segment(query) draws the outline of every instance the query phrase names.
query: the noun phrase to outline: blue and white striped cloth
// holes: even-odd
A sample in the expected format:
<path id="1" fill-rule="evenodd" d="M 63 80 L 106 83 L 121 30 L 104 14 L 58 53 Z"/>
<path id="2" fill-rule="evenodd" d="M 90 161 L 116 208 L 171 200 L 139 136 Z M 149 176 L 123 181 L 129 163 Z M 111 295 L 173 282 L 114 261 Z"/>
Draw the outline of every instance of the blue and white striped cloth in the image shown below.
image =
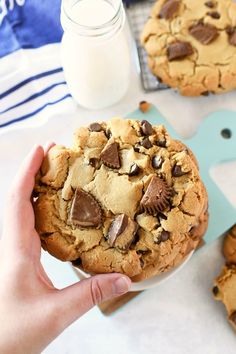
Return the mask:
<path id="1" fill-rule="evenodd" d="M 58 112 L 62 113 L 63 109 L 68 110 L 68 106 L 74 106 L 65 81 L 60 60 L 60 43 L 62 35 L 62 29 L 60 23 L 60 10 L 61 0 L 0 0 L 0 131 L 15 126 L 25 126 L 28 121 L 47 117 Z"/>

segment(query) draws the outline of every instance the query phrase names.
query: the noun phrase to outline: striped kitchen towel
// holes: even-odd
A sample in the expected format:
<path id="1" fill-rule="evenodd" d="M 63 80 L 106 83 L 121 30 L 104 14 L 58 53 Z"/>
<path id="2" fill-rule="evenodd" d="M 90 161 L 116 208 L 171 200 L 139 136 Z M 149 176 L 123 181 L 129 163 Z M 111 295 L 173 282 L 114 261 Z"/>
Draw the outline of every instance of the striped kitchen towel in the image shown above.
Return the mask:
<path id="1" fill-rule="evenodd" d="M 52 114 L 62 113 L 64 109 L 68 111 L 74 104 L 69 93 L 64 77 L 60 59 L 60 43 L 62 35 L 62 29 L 60 23 L 60 0 L 0 0 L 0 132 L 10 127 L 27 126 L 26 122 L 35 122 Z"/>

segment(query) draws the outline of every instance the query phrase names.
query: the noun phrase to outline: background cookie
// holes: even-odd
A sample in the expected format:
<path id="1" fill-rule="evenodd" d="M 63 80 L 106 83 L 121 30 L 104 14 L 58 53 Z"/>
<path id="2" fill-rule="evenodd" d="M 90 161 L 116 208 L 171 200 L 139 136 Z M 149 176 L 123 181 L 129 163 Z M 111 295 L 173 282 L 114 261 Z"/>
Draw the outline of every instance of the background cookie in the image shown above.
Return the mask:
<path id="1" fill-rule="evenodd" d="M 206 229 L 208 220 L 207 205 L 207 194 L 199 175 L 197 163 L 191 151 L 179 141 L 172 140 L 163 126 L 153 126 L 146 121 L 125 120 L 117 118 L 105 123 L 95 123 L 86 128 L 81 128 L 76 132 L 73 147 L 69 149 L 58 145 L 51 149 L 43 164 L 36 182 L 35 191 L 38 196 L 35 206 L 36 226 L 41 238 L 43 247 L 56 257 L 65 261 L 72 261 L 86 271 L 92 273 L 121 272 L 131 277 L 133 281 L 138 281 L 168 270 L 182 262 L 192 249 L 196 248 Z"/>
<path id="2" fill-rule="evenodd" d="M 213 289 L 213 292 L 216 300 L 219 300 L 223 302 L 226 308 L 228 314 L 228 318 L 230 323 L 236 331 L 236 266 L 232 265 L 233 266 L 225 266 L 221 274 L 216 280 L 215 285 Z"/>
<path id="3" fill-rule="evenodd" d="M 226 259 L 226 264 L 223 269 L 221 274 L 215 281 L 215 285 L 213 288 L 213 293 L 216 300 L 222 301 L 226 308 L 228 314 L 228 318 L 230 322 L 236 331 L 236 225 L 233 226 L 225 236 L 224 240 L 223 249 L 223 253 Z"/>
<path id="4" fill-rule="evenodd" d="M 151 15 L 142 33 L 141 40 L 147 52 L 149 57 L 148 61 L 151 71 L 165 83 L 171 87 L 178 88 L 181 94 L 188 96 L 196 96 L 210 92 L 215 93 L 227 92 L 236 88 L 236 4 L 231 0 L 217 0 L 212 1 L 200 0 L 196 1 L 188 0 L 158 0 L 154 6 Z"/>
<path id="5" fill-rule="evenodd" d="M 236 224 L 228 233 L 225 237 L 224 241 L 223 252 L 224 255 L 228 264 L 235 264 L 236 266 Z"/>

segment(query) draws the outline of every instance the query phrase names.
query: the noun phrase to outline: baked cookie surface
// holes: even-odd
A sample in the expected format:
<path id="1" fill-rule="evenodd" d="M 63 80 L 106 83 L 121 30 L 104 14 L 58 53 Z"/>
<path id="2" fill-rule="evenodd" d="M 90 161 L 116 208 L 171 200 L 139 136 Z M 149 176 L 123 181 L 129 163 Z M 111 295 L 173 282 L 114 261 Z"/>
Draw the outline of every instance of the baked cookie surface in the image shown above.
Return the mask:
<path id="1" fill-rule="evenodd" d="M 213 292 L 216 300 L 222 301 L 226 308 L 228 316 L 228 320 L 235 330 L 236 330 L 236 265 L 231 265 L 233 266 L 225 266 L 221 274 L 216 280 L 215 285 L 213 289 Z"/>
<path id="2" fill-rule="evenodd" d="M 163 126 L 152 126 L 149 122 L 115 118 L 110 121 L 101 123 L 94 123 L 86 128 L 81 128 L 75 133 L 73 148 L 67 148 L 60 146 L 53 147 L 44 161 L 36 181 L 35 192 L 38 198 L 35 204 L 36 228 L 40 235 L 43 247 L 54 256 L 64 261 L 73 261 L 82 269 L 90 273 L 121 272 L 131 277 L 133 281 L 139 281 L 168 270 L 180 264 L 191 251 L 197 247 L 206 230 L 208 221 L 206 190 L 200 178 L 196 159 L 190 150 L 182 143 L 171 138 Z"/>
<path id="3" fill-rule="evenodd" d="M 200 0 L 196 1 L 190 0 L 158 0 L 152 9 L 151 16 L 148 20 L 145 26 L 141 37 L 141 41 L 147 52 L 148 56 L 148 63 L 151 70 L 160 80 L 171 87 L 179 89 L 180 93 L 187 96 L 196 96 L 208 94 L 209 92 L 216 93 L 221 93 L 236 89 L 236 3 L 231 0 L 217 0 L 212 1 Z"/>
<path id="4" fill-rule="evenodd" d="M 223 249 L 223 253 L 226 259 L 227 264 L 235 264 L 236 266 L 236 225 L 234 225 L 234 227 L 229 231 L 225 237 L 224 242 Z"/>

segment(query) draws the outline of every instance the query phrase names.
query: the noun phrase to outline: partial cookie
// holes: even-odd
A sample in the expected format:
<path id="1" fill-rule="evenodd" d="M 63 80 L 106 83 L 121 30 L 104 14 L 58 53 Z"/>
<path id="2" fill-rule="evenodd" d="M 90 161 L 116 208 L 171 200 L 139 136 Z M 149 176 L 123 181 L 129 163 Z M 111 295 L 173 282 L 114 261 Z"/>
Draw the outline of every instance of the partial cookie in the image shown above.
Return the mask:
<path id="1" fill-rule="evenodd" d="M 228 320 L 235 330 L 236 330 L 236 266 L 231 266 L 229 267 L 225 266 L 221 274 L 216 280 L 215 285 L 213 289 L 213 293 L 215 297 L 216 300 L 218 300 L 222 301 L 226 308 L 228 316 Z"/>
<path id="2" fill-rule="evenodd" d="M 228 233 L 225 238 L 224 241 L 223 249 L 223 253 L 226 259 L 228 265 L 229 264 L 235 264 L 236 266 L 236 224 Z"/>
<path id="3" fill-rule="evenodd" d="M 79 128 L 75 135 L 74 144 L 71 149 L 60 146 L 53 147 L 44 161 L 37 179 L 35 188 L 38 198 L 35 204 L 36 226 L 42 241 L 42 246 L 54 256 L 64 261 L 73 261 L 86 272 L 95 273 L 121 272 L 131 277 L 133 281 L 139 281 L 160 273 L 167 271 L 180 264 L 191 251 L 197 247 L 206 230 L 208 220 L 207 203 L 207 194 L 200 177 L 197 163 L 193 154 L 184 144 L 171 138 L 163 126 L 153 126 L 147 121 L 125 120 L 116 118 L 108 122 L 94 123 L 86 128 Z"/>
<path id="4" fill-rule="evenodd" d="M 141 41 L 148 54 L 148 61 L 151 71 L 162 81 L 171 87 L 178 88 L 182 95 L 191 96 L 207 95 L 209 92 L 216 93 L 221 93 L 236 89 L 236 66 L 235 62 L 236 50 L 236 3 L 231 0 L 217 0 L 212 1 L 200 0 L 196 1 L 190 0 L 158 0 L 152 9 L 151 16 L 148 20 L 145 26 L 141 37 Z"/>

